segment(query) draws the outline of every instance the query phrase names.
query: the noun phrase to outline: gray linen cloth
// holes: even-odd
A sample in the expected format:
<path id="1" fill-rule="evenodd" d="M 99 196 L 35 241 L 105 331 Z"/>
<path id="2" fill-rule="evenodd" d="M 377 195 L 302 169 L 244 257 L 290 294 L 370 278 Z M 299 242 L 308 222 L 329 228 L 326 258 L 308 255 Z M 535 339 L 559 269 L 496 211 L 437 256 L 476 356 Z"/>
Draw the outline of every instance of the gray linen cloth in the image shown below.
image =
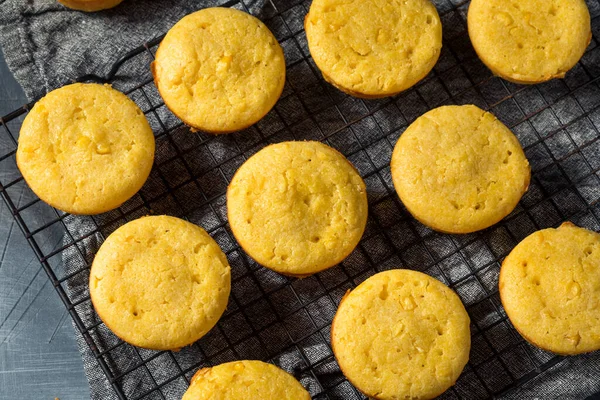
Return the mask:
<path id="1" fill-rule="evenodd" d="M 557 213 L 569 214 L 575 222 L 596 230 L 600 228 L 590 214 L 599 210 L 595 196 L 600 186 L 578 171 L 582 163 L 561 164 L 562 174 L 549 167 L 558 157 L 547 153 L 590 141 L 571 129 L 584 110 L 574 111 L 573 104 L 562 100 L 569 89 L 583 83 L 585 97 L 577 97 L 580 106 L 588 111 L 600 105 L 597 84 L 584 84 L 598 76 L 598 49 L 591 49 L 586 57 L 565 82 L 540 85 L 534 94 L 496 79 L 474 58 L 460 56 L 471 51 L 463 44 L 465 3 L 458 0 L 436 0 L 451 52 L 444 51 L 437 67 L 438 77 L 413 90 L 352 127 L 353 134 L 328 136 L 329 143 L 351 155 L 351 160 L 366 177 L 374 215 L 359 250 L 337 268 L 301 281 L 290 281 L 257 266 L 238 251 L 219 223 L 224 218 L 222 198 L 211 202 L 211 206 L 188 212 L 186 207 L 200 195 L 169 203 L 171 196 L 160 197 L 166 184 L 178 183 L 179 176 L 152 176 L 141 194 L 147 198 L 162 198 L 164 203 L 155 202 L 152 211 L 181 216 L 206 228 L 214 227 L 213 235 L 228 254 L 234 275 L 240 273 L 233 289 L 236 302 L 232 303 L 219 327 L 195 345 L 176 353 L 159 354 L 123 345 L 110 353 L 109 367 L 118 374 L 151 357 L 144 367 L 136 369 L 119 382 L 127 398 L 133 398 L 166 380 L 171 382 L 144 398 L 179 398 L 188 385 L 185 379 L 174 379 L 180 368 L 189 369 L 188 379 L 199 359 L 204 366 L 243 357 L 264 359 L 267 353 L 273 362 L 294 373 L 316 398 L 349 399 L 362 398 L 343 378 L 327 344 L 328 324 L 344 291 L 380 269 L 399 267 L 420 268 L 448 283 L 461 282 L 454 287 L 464 301 L 479 332 L 474 338 L 471 361 L 454 390 L 447 392 L 443 398 L 482 398 L 517 379 L 526 380 L 501 397 L 508 399 L 580 399 L 600 391 L 600 355 L 595 354 L 559 359 L 554 365 L 542 371 L 552 356 L 520 341 L 516 333 L 504 319 L 496 294 L 498 262 L 519 239 L 539 227 L 556 226 L 560 221 Z M 514 218 L 479 235 L 458 237 L 437 234 L 411 220 L 393 199 L 388 171 L 380 166 L 388 163 L 391 145 L 401 131 L 417 115 L 444 102 L 472 102 L 491 109 L 505 122 L 519 121 L 517 114 L 536 114 L 529 125 L 517 124 L 514 129 L 527 151 L 536 179 L 522 203 L 529 211 L 519 208 Z M 0 0 L 0 38 L 7 63 L 31 100 L 78 77 L 89 74 L 106 76 L 115 61 L 128 51 L 166 32 L 181 17 L 200 8 L 223 3 L 216 1 L 168 0 L 127 0 L 115 9 L 89 14 L 68 10 L 52 0 Z M 310 92 L 318 77 L 301 58 L 307 52 L 301 33 L 283 45 L 290 68 L 288 75 L 292 88 L 286 87 L 279 111 L 284 123 L 271 113 L 260 126 L 262 133 L 286 131 L 282 124 L 310 121 L 291 133 L 292 138 L 311 138 L 315 123 L 323 131 L 335 131 L 341 113 L 346 121 L 366 114 L 365 109 L 388 103 L 359 101 L 342 95 L 331 88 Z M 64 251 L 62 267 L 67 274 L 88 265 L 104 237 L 117 227 L 106 223 L 115 213 L 97 217 L 66 217 L 66 245 L 75 237 L 86 237 Z M 194 158 L 186 158 L 186 169 L 200 172 L 193 176 L 206 193 L 220 190 L 209 175 L 217 164 L 229 177 L 227 153 L 254 150 L 256 131 L 252 130 L 215 139 Z M 245 6 L 262 19 L 272 17 L 274 6 L 286 11 L 287 24 L 298 33 L 309 1 L 280 1 L 267 2 L 246 0 Z M 116 399 L 115 394 L 81 334 L 76 333 L 93 399 Z M 147 72 L 147 62 L 122 67 L 113 81 L 120 90 L 135 86 Z M 89 295 L 85 273 L 68 280 L 66 289 L 72 302 Z M 93 335 L 100 352 L 119 341 L 101 325 Z M 573 139 L 560 143 L 565 134 L 554 134 L 543 147 L 535 144 L 537 136 L 562 125 Z M 76 308 L 86 326 L 100 322 L 88 302 Z M 160 139 L 157 146 L 157 165 L 173 156 L 169 143 Z M 190 146 L 193 137 L 183 128 L 171 133 L 174 141 L 182 140 L 181 147 Z M 513 103 L 501 99 L 512 91 L 521 93 L 517 100 L 522 110 L 505 106 Z M 296 104 L 290 90 L 306 87 L 309 95 Z M 588 0 L 597 32 L 600 2 Z M 303 116 L 304 108 L 320 110 L 314 119 Z M 336 103 L 333 115 L 317 102 Z M 552 115 L 542 110 L 544 101 L 552 105 Z M 598 131 L 581 124 L 577 126 L 596 136 Z M 239 320 L 238 304 L 243 304 L 245 320 Z M 470 91 L 473 82 L 492 82 Z M 151 210 L 144 208 L 126 218 L 143 215 Z M 274 288 L 266 297 L 257 287 Z M 149 102 L 157 104 L 161 100 L 151 93 Z M 489 299 L 481 301 L 481 292 L 492 293 Z M 283 26 L 276 21 L 269 27 L 276 31 Z M 274 314 L 280 315 L 281 323 L 271 321 Z M 291 137 L 275 134 L 273 141 Z M 598 123 L 597 115 L 585 123 Z M 387 135 L 381 142 L 377 132 Z M 360 143 L 367 151 L 356 151 Z M 572 180 L 576 189 L 563 181 Z M 162 129 L 152 120 L 154 130 Z M 234 171 L 241 157 L 233 162 Z M 454 69 L 459 61 L 465 65 Z"/>
<path id="2" fill-rule="evenodd" d="M 164 33 L 182 17 L 203 7 L 220 4 L 226 2 L 217 0 L 127 0 L 119 6 L 113 9 L 95 13 L 85 13 L 67 9 L 53 0 L 0 0 L 0 33 L 2 40 L 2 47 L 8 64 L 18 81 L 23 87 L 28 98 L 35 99 L 73 79 L 88 74 L 105 76 L 115 61 L 128 51 Z M 247 6 L 253 6 L 256 1 L 249 1 Z"/>

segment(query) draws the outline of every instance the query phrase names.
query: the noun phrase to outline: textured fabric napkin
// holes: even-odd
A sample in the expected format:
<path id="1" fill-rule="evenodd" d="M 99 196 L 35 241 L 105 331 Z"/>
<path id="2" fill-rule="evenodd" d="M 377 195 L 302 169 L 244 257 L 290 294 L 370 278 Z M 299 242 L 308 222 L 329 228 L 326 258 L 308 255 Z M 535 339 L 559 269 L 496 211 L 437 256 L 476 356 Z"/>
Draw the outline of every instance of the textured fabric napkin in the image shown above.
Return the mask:
<path id="1" fill-rule="evenodd" d="M 455 390 L 445 393 L 444 398 L 486 398 L 483 382 L 491 391 L 511 381 L 507 371 L 516 379 L 540 373 L 503 397 L 509 399 L 581 399 L 600 390 L 600 357 L 597 353 L 563 359 L 543 372 L 535 369 L 553 357 L 521 342 L 508 323 L 497 323 L 502 316 L 496 296 L 481 302 L 481 293 L 496 288 L 498 264 L 493 262 L 536 227 L 531 220 L 544 227 L 559 224 L 558 210 L 574 217 L 576 223 L 598 230 L 589 210 L 599 211 L 596 199 L 600 185 L 586 177 L 583 164 L 562 162 L 560 151 L 592 141 L 581 132 L 598 133 L 585 124 L 574 126 L 583 112 L 563 98 L 569 89 L 596 76 L 600 59 L 597 48 L 583 62 L 588 72 L 578 67 L 563 82 L 544 84 L 526 92 L 491 78 L 475 57 L 456 57 L 461 51 L 460 32 L 464 32 L 464 3 L 458 0 L 435 0 L 440 13 L 461 5 L 461 10 L 443 16 L 444 34 L 454 52 L 444 52 L 437 67 L 439 77 L 404 95 L 366 119 L 367 110 L 387 103 L 357 101 L 332 90 L 328 96 L 313 87 L 320 78 L 301 59 L 306 50 L 302 37 L 283 43 L 289 65 L 288 78 L 296 92 L 308 95 L 296 104 L 288 86 L 275 116 L 272 112 L 260 125 L 261 135 L 254 130 L 215 139 L 194 151 L 195 157 L 185 157 L 186 167 L 167 176 L 152 175 L 141 195 L 154 200 L 152 211 L 184 216 L 207 229 L 213 227 L 216 240 L 228 253 L 234 274 L 239 273 L 233 295 L 237 299 L 216 329 L 196 345 L 175 353 L 158 354 L 124 345 L 111 352 L 110 369 L 128 372 L 141 359 L 153 359 L 120 380 L 125 395 L 134 398 L 164 381 L 173 381 L 147 398 L 178 399 L 188 384 L 182 379 L 173 379 L 179 367 L 186 369 L 208 356 L 214 364 L 239 357 L 262 358 L 264 354 L 278 354 L 272 361 L 294 373 L 313 394 L 327 392 L 329 398 L 352 399 L 360 396 L 343 378 L 327 346 L 327 326 L 344 291 L 381 268 L 428 266 L 422 269 L 448 283 L 459 282 L 455 287 L 482 333 L 475 335 L 471 357 L 473 366 L 466 369 Z M 344 120 L 361 119 L 351 129 L 326 138 L 347 155 L 366 178 L 374 217 L 387 231 L 383 234 L 371 222 L 360 248 L 340 266 L 313 278 L 291 282 L 254 264 L 238 251 L 222 227 L 224 204 L 220 198 L 188 212 L 200 196 L 192 186 L 190 195 L 179 197 L 189 185 L 178 187 L 189 171 L 206 196 L 223 192 L 219 177 L 209 175 L 216 169 L 228 177 L 243 158 L 227 159 L 232 152 L 251 153 L 263 134 L 276 141 L 293 138 L 312 138 L 317 124 L 321 133 L 334 132 L 342 114 Z M 518 124 L 514 129 L 526 149 L 536 177 L 532 187 L 516 217 L 476 236 L 453 237 L 434 233 L 415 222 L 392 199 L 388 172 L 380 166 L 388 164 L 391 144 L 409 122 L 432 106 L 460 100 L 489 107 L 506 123 L 535 113 L 528 125 Z M 7 63 L 31 100 L 86 73 L 106 77 L 113 63 L 128 51 L 166 32 L 179 18 L 198 9 L 223 2 L 183 0 L 126 0 L 115 9 L 91 14 L 68 10 L 51 0 L 0 0 L 0 39 Z M 65 246 L 74 238 L 85 237 L 63 253 L 63 266 L 65 275 L 89 265 L 103 238 L 116 226 L 102 225 L 116 214 L 96 217 L 66 217 Z M 76 333 L 93 399 L 116 399 L 114 392 L 81 334 Z M 147 62 L 121 68 L 114 84 L 120 88 L 134 87 L 147 72 Z M 298 30 L 309 1 L 273 1 L 286 10 L 287 24 Z M 89 296 L 86 274 L 77 274 L 65 286 L 71 302 Z M 586 112 L 600 105 L 600 93 L 592 83 L 576 101 Z M 99 350 L 109 349 L 119 341 L 101 325 L 93 335 Z M 173 156 L 171 141 L 158 140 L 156 165 L 168 164 Z M 185 128 L 170 133 L 179 148 L 193 148 L 193 138 Z M 86 326 L 100 322 L 88 302 L 76 308 Z M 244 0 L 247 7 L 258 17 L 264 17 L 263 1 Z M 544 133 L 562 126 L 574 140 L 556 132 L 540 146 L 535 144 Z M 520 111 L 501 99 L 510 91 L 519 92 Z M 600 15 L 600 2 L 588 1 L 593 17 Z M 492 82 L 471 91 L 472 80 Z M 163 194 L 171 191 L 165 184 L 176 187 L 174 199 Z M 598 159 L 600 149 L 582 152 Z M 320 110 L 312 119 L 303 108 Z M 124 205 L 125 212 L 136 207 L 134 200 Z M 160 104 L 160 99 L 150 93 L 149 103 Z M 259 287 L 274 288 L 266 298 Z M 241 319 L 237 304 L 243 304 L 245 319 Z M 561 164 L 562 174 L 553 170 L 553 163 Z M 144 208 L 126 218 L 151 212 Z M 544 101 L 551 105 L 552 114 L 544 111 Z M 274 314 L 280 315 L 281 323 L 271 321 Z M 163 128 L 151 119 L 155 131 Z M 466 64 L 456 69 L 459 60 Z"/>
<path id="2" fill-rule="evenodd" d="M 114 9 L 93 13 L 85 13 L 68 9 L 53 0 L 0 0 L 0 39 L 7 63 L 18 81 L 23 87 L 29 99 L 35 99 L 71 80 L 87 74 L 106 75 L 115 61 L 128 51 L 164 33 L 182 17 L 201 8 L 223 4 L 226 0 L 128 0 Z M 246 5 L 259 12 L 261 0 L 245 0 Z"/>

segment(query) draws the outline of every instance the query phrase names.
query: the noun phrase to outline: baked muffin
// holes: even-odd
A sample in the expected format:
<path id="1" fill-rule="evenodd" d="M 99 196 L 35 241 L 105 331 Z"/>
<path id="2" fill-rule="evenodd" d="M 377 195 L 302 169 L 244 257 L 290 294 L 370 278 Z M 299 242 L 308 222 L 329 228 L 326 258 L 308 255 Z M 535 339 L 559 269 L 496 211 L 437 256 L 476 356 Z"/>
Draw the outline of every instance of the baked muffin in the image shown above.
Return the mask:
<path id="1" fill-rule="evenodd" d="M 368 98 L 377 98 L 391 96 L 410 88 L 426 76 L 434 66 L 439 57 L 442 45 L 442 26 L 436 9 L 429 0 L 405 0 L 401 2 L 394 2 L 386 0 L 314 0 L 305 19 L 305 30 L 311 55 L 326 80 L 341 90 L 353 96 Z"/>
<path id="2" fill-rule="evenodd" d="M 282 49 L 269 29 L 258 19 L 244 12 L 229 8 L 207 8 L 184 17 L 166 35 L 159 47 L 152 68 L 156 85 L 168 108 L 188 125 L 193 128 L 213 133 L 226 133 L 241 130 L 257 122 L 272 109 L 281 94 L 285 83 L 285 61 Z"/>
<path id="3" fill-rule="evenodd" d="M 511 131 L 490 113 L 472 105 L 460 106 L 445 106 L 431 110 L 413 122 L 400 137 L 393 151 L 391 163 L 391 174 L 396 191 L 409 212 L 419 221 L 435 230 L 448 233 L 468 233 L 484 229 L 498 222 L 513 210 L 528 187 L 530 179 L 529 164 L 517 139 Z"/>
<path id="4" fill-rule="evenodd" d="M 87 12 L 98 11 L 111 8 L 116 6 L 124 0 L 58 0 L 58 2 L 69 8 Z"/>
<path id="5" fill-rule="evenodd" d="M 155 147 L 154 135 L 143 113 L 135 103 L 126 96 L 107 85 L 75 83 L 53 91 L 37 102 L 26 117 L 21 128 L 16 158 L 19 169 L 28 184 L 38 197 L 55 208 L 74 214 L 98 214 L 118 207 L 130 198 L 142 187 L 149 175 L 153 164 Z"/>
<path id="6" fill-rule="evenodd" d="M 184 395 L 182 400 L 236 400 L 240 399 L 251 400 L 310 400 L 310 395 L 294 377 L 276 366 L 260 361 L 247 361 L 236 361 L 223 364 L 210 368 L 205 368 L 198 370 L 192 379 L 189 388 Z"/>
<path id="7" fill-rule="evenodd" d="M 319 142 L 284 142 L 266 147 L 254 155 L 241 166 L 233 178 L 227 192 L 227 203 L 229 223 L 233 233 L 244 250 L 261 265 L 286 275 L 300 277 L 307 276 L 336 265 L 351 253 L 358 243 L 365 229 L 368 210 L 365 184 L 358 173 L 343 155 L 332 148 Z"/>
<path id="8" fill-rule="evenodd" d="M 101 319 L 119 337 L 132 345 L 155 350 L 177 350 L 198 340 L 214 326 L 226 308 L 230 291 L 230 269 L 227 259 L 217 244 L 202 228 L 178 218 L 166 216 L 149 216 L 132 221 L 115 230 L 101 246 L 93 262 L 90 274 L 90 294 L 93 305 Z"/>
<path id="9" fill-rule="evenodd" d="M 502 303 L 511 322 L 523 337 L 532 344 L 550 352 L 566 355 L 571 355 L 600 350 L 600 237 L 598 233 L 577 227 L 570 223 L 563 223 L 558 229 L 544 229 L 533 233 L 518 244 L 504 260 L 499 276 L 499 290 Z"/>
<path id="10" fill-rule="evenodd" d="M 581 58 L 591 40 L 591 28 L 590 15 L 584 0 L 520 0 L 515 2 L 503 0 L 471 0 L 468 12 L 468 31 L 473 45 L 480 59 L 495 74 L 509 81 L 524 84 L 534 84 L 556 78 L 562 78 Z"/>
<path id="11" fill-rule="evenodd" d="M 331 333 L 332 347 L 341 370 L 351 383 L 367 396 L 377 400 L 414 399 L 432 399 L 441 394 L 455 383 L 468 360 L 470 348 L 470 321 L 467 313 L 459 298 L 453 291 L 437 280 L 420 272 L 399 269 L 379 273 L 367 279 L 342 299 L 332 324 Z"/>

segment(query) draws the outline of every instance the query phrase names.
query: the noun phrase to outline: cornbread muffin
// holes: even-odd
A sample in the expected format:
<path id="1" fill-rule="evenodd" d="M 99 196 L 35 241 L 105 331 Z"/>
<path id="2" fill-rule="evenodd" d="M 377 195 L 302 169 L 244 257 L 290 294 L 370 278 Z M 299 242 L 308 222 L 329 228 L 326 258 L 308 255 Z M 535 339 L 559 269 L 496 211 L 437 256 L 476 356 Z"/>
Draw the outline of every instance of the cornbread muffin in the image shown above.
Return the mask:
<path id="1" fill-rule="evenodd" d="M 453 233 L 469 233 L 486 228 L 498 222 L 512 211 L 528 188 L 530 180 L 530 166 L 521 147 L 513 133 L 492 114 L 472 105 L 460 106 L 445 106 L 429 111 L 411 124 L 401 136 L 394 149 L 391 162 L 391 174 L 396 191 L 409 212 L 422 223 L 440 232 Z"/>
<path id="2" fill-rule="evenodd" d="M 36 103 L 25 119 L 21 128 L 16 158 L 19 169 L 28 184 L 38 197 L 55 208 L 74 214 L 98 214 L 118 207 L 134 195 L 144 184 L 152 168 L 155 148 L 154 135 L 143 113 L 131 99 L 107 85 L 75 83 L 53 91 Z"/>
<path id="3" fill-rule="evenodd" d="M 310 400 L 310 395 L 294 377 L 276 366 L 260 361 L 249 361 L 236 361 L 223 364 L 210 368 L 204 368 L 197 371 L 191 381 L 191 385 L 184 395 L 182 400 L 236 400 L 240 399 L 251 400 Z"/>
<path id="4" fill-rule="evenodd" d="M 78 10 L 90 12 L 94 11 L 98 11 L 111 8 L 116 6 L 124 0 L 59 0 L 57 1 L 67 7 Z"/>
<path id="5" fill-rule="evenodd" d="M 351 383 L 367 396 L 379 400 L 412 399 L 431 399 L 441 394 L 455 383 L 468 360 L 470 348 L 470 319 L 458 296 L 450 289 L 436 279 L 420 272 L 399 269 L 379 273 L 367 279 L 342 299 L 332 324 L 331 333 L 332 348 L 341 370 Z"/>
<path id="6" fill-rule="evenodd" d="M 365 229 L 367 217 L 367 200 L 365 183 L 345 157 L 331 147 L 318 142 L 284 142 L 266 147 L 247 160 L 237 171 L 228 188 L 227 197 L 228 216 L 231 229 L 237 240 L 246 252 L 260 264 L 285 275 L 300 277 L 310 275 L 336 265 L 349 255 L 357 245 Z"/>
<path id="7" fill-rule="evenodd" d="M 157 350 L 175 350 L 192 343 L 204 336 L 216 323 L 226 308 L 230 291 L 230 269 L 227 259 L 217 244 L 202 228 L 180 219 L 167 216 L 148 216 L 129 222 L 112 233 L 101 246 L 93 262 L 90 274 L 90 293 L 92 302 L 99 316 L 114 333 L 126 342 L 140 347 Z"/>
<path id="8" fill-rule="evenodd" d="M 468 31 L 473 45 L 480 59 L 495 74 L 514 83 L 531 84 L 542 82 L 555 78 L 562 78 L 581 58 L 591 40 L 591 28 L 590 15 L 584 0 L 521 0 L 517 1 L 497 0 L 472 0 L 468 12 Z"/>
<path id="9" fill-rule="evenodd" d="M 285 81 L 285 61 L 282 49 L 269 29 L 258 19 L 244 12 L 228 8 L 207 8 L 184 17 L 169 31 L 160 45 L 152 69 L 156 85 L 166 104 L 171 111 L 191 127 L 213 133 L 227 133 L 243 129 L 257 122 L 272 109 L 281 94 Z"/>
<path id="10" fill-rule="evenodd" d="M 535 232 L 520 242 L 504 260 L 499 276 L 499 291 L 502 303 L 511 322 L 523 337 L 533 344 L 547 351 L 565 355 L 571 355 L 600 350 L 600 235 L 567 222 L 556 229 L 546 229 Z"/>
<path id="11" fill-rule="evenodd" d="M 368 98 L 376 98 L 394 95 L 411 87 L 426 76 L 437 62 L 442 46 L 442 26 L 436 9 L 429 0 L 405 0 L 401 2 L 394 2 L 387 0 L 314 0 L 305 19 L 305 29 L 311 55 L 326 80 L 341 90 L 353 96 Z"/>

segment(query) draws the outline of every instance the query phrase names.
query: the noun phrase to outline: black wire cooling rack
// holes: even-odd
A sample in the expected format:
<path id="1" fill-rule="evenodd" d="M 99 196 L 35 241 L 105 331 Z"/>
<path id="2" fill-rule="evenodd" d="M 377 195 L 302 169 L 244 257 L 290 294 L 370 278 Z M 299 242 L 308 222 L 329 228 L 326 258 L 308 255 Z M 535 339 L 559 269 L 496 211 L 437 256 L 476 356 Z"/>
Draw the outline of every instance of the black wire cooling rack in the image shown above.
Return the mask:
<path id="1" fill-rule="evenodd" d="M 589 0 L 594 36 L 585 56 L 565 78 L 534 86 L 514 85 L 493 76 L 477 59 L 466 32 L 467 1 L 435 0 L 444 26 L 444 48 L 434 71 L 416 87 L 396 97 L 380 100 L 363 100 L 346 96 L 325 83 L 309 55 L 302 23 L 310 1 L 269 0 L 258 15 L 271 28 L 285 50 L 288 72 L 287 83 L 279 103 L 261 122 L 242 132 L 218 137 L 191 132 L 168 111 L 157 92 L 148 68 L 161 37 L 121 57 L 106 77 L 84 76 L 77 80 L 111 83 L 128 94 L 143 109 L 157 137 L 157 156 L 151 176 L 141 192 L 117 210 L 94 217 L 72 216 L 46 206 L 28 189 L 15 164 L 17 132 L 32 103 L 0 119 L 0 167 L 3 171 L 0 192 L 101 368 L 120 399 L 180 399 L 196 369 L 236 359 L 259 359 L 272 361 L 297 376 L 315 399 L 364 399 L 341 375 L 329 345 L 330 322 L 342 295 L 375 272 L 392 268 L 409 268 L 423 271 L 447 283 L 462 299 L 472 319 L 472 348 L 470 361 L 456 385 L 441 397 L 479 399 L 510 394 L 551 367 L 558 367 L 566 360 L 530 346 L 516 333 L 502 309 L 496 286 L 501 259 L 523 238 L 534 231 L 569 220 L 591 229 L 600 230 L 600 50 L 598 46 L 600 23 L 600 1 Z M 360 172 L 368 186 L 370 216 L 365 235 L 355 252 L 338 266 L 303 280 L 285 278 L 258 265 L 237 246 L 226 221 L 225 190 L 236 169 L 251 155 L 271 142 L 307 139 L 324 141 L 344 153 Z M 105 237 L 126 222 L 147 214 L 171 214 L 203 226 L 223 248 L 232 266 L 232 293 L 227 311 L 216 327 L 204 339 L 178 352 L 158 352 L 135 348 L 117 339 L 97 317 L 90 304 L 87 281 L 93 255 Z M 494 113 L 517 134 L 530 161 L 533 174 L 530 189 L 514 212 L 497 225 L 474 235 L 447 235 L 432 231 L 412 219 L 395 194 L 388 166 L 394 144 L 403 130 L 422 113 L 443 104 L 475 104 Z M 60 246 L 49 246 L 46 237 L 58 234 L 65 238 Z M 231 2 L 224 4 L 249 11 L 243 3 Z"/>

